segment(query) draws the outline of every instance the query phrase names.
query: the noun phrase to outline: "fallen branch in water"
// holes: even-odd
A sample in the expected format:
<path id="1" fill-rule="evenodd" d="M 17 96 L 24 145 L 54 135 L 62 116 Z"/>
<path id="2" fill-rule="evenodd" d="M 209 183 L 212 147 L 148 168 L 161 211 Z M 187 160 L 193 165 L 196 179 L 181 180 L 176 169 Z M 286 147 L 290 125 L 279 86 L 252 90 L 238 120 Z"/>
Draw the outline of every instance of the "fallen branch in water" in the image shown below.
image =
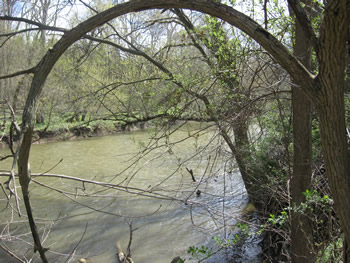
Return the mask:
<path id="1" fill-rule="evenodd" d="M 190 174 L 193 181 L 194 182 L 196 182 L 196 180 L 193 173 L 193 170 L 186 167 L 186 169 Z"/>
<path id="2" fill-rule="evenodd" d="M 121 263 L 134 263 L 130 255 L 126 255 L 122 250 L 120 244 L 120 242 L 119 239 L 116 243 L 117 250 L 118 262 Z"/>

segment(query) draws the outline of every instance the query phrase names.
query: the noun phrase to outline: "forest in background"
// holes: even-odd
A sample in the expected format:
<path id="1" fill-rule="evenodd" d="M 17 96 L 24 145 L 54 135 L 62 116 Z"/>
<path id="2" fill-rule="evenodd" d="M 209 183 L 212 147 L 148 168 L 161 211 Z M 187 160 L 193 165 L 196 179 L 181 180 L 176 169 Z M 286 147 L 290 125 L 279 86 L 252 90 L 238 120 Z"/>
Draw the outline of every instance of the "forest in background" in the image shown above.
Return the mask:
<path id="1" fill-rule="evenodd" d="M 196 1 L 198 5 L 231 6 L 257 22 L 260 26 L 244 33 L 230 22 L 196 11 L 181 9 L 169 1 L 152 1 L 158 9 L 126 14 L 105 23 L 95 22 L 94 26 L 71 44 L 61 49 L 57 44 L 76 28 L 83 27 L 85 21 L 125 1 L 19 1 L 3 0 L 0 4 L 0 76 L 1 138 L 11 149 L 13 155 L 0 158 L 16 158 L 21 185 L 25 195 L 30 173 L 26 167 L 34 128 L 43 133 L 56 132 L 63 133 L 70 129 L 83 128 L 92 132 L 97 129 L 124 130 L 134 125 L 141 127 L 145 125 L 167 129 L 175 123 L 190 121 L 213 124 L 225 143 L 225 149 L 231 153 L 243 178 L 249 197 L 263 221 L 261 229 L 264 234 L 264 257 L 267 262 L 350 262 L 350 253 L 348 245 L 349 223 L 345 221 L 349 212 L 349 152 L 350 92 L 349 71 L 350 53 L 349 2 L 341 1 Z M 14 169 L 8 181 L 2 182 L 4 191 L 10 198 L 17 200 L 18 193 L 14 189 Z M 33 229 L 34 242 L 45 263 L 45 251 Z M 130 1 L 131 11 L 144 10 L 141 1 Z M 238 17 L 248 28 L 251 22 L 245 17 Z M 58 62 L 46 67 L 51 55 Z M 341 19 L 342 30 L 336 25 L 337 19 Z M 181 0 L 184 8 L 191 4 Z M 41 91 L 34 93 L 35 87 Z M 223 246 L 231 242 L 223 241 Z"/>

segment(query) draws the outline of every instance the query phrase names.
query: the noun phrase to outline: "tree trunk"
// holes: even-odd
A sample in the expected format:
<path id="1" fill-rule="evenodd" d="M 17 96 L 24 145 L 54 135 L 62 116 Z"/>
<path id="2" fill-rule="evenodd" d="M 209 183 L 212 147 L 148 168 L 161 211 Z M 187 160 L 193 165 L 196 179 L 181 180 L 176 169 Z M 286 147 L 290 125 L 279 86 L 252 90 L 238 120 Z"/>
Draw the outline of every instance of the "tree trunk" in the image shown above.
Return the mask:
<path id="1" fill-rule="evenodd" d="M 344 92 L 325 97 L 325 107 L 319 108 L 321 125 L 321 139 L 329 184 L 335 203 L 335 207 L 338 218 L 339 217 L 343 232 L 347 243 L 350 244 L 350 226 L 349 222 L 350 214 L 350 161 L 345 131 L 344 96 Z M 331 85 L 323 85 L 323 87 L 328 93 L 335 90 L 331 88 L 337 85 L 344 85 L 344 79 L 342 78 L 337 84 Z M 343 251 L 349 260 L 343 262 L 350 262 L 350 251 Z M 339 125 L 341 122 L 343 125 Z"/>
<path id="2" fill-rule="evenodd" d="M 346 242 L 350 245 L 350 225 L 349 221 L 350 215 L 350 157 L 347 140 L 345 120 L 345 106 L 344 102 L 345 78 L 345 64 L 346 40 L 350 23 L 349 9 L 350 5 L 346 7 L 346 1 L 331 1 L 327 7 L 320 33 L 320 43 L 322 43 L 322 48 L 319 54 L 319 76 L 316 87 L 320 90 L 320 104 L 317 105 L 320 115 L 320 122 L 321 140 L 326 167 L 329 184 L 335 203 L 336 214 L 339 218 Z M 344 262 L 350 262 L 350 252 L 348 248 L 344 253 Z"/>
<path id="3" fill-rule="evenodd" d="M 344 122 L 344 99 L 344 94 L 336 96 L 329 96 L 325 103 L 328 105 L 325 109 L 320 109 L 321 117 L 321 143 L 322 143 L 329 183 L 335 203 L 336 212 L 340 220 L 346 241 L 350 244 L 350 226 L 349 222 L 350 214 L 350 202 L 349 198 L 350 190 L 350 161 L 345 132 L 345 126 L 344 124 L 343 129 L 338 127 L 339 123 Z M 350 251 L 347 251 L 348 256 L 348 260 L 350 260 Z M 350 262 L 350 261 L 343 261 L 346 262 Z"/>
<path id="4" fill-rule="evenodd" d="M 248 125 L 246 119 L 247 116 L 242 116 L 245 114 L 243 113 L 237 115 L 232 125 L 234 135 L 235 147 L 235 152 L 233 152 L 243 180 L 249 197 L 252 203 L 256 204 L 257 198 L 260 198 L 256 194 L 255 188 L 258 182 L 254 177 L 255 175 L 250 172 L 248 167 L 249 165 L 249 160 L 251 156 L 250 153 L 249 146 Z"/>
<path id="5" fill-rule="evenodd" d="M 240 62 L 236 59 L 232 51 L 228 49 L 229 43 L 227 40 L 223 40 L 216 36 L 201 35 L 196 33 L 198 30 L 192 23 L 182 10 L 178 9 L 173 10 L 183 24 L 193 44 L 201 54 L 210 68 L 220 81 L 226 84 L 226 89 L 234 89 L 241 85 L 236 78 L 219 73 L 220 72 L 233 70 L 233 68 L 238 67 Z M 250 116 L 249 112 L 238 108 L 231 109 L 234 113 L 234 119 L 231 125 L 233 129 L 235 144 L 226 130 L 218 120 L 216 113 L 212 111 L 212 107 L 206 97 L 203 101 L 211 118 L 215 120 L 216 124 L 219 129 L 222 136 L 231 150 L 236 161 L 247 191 L 250 200 L 255 203 L 257 196 L 253 188 L 256 186 L 257 182 L 254 178 L 252 173 L 248 171 L 249 161 L 251 157 L 249 149 L 248 127 L 247 120 Z M 233 99 L 237 105 L 243 104 L 242 100 L 249 101 L 250 94 L 245 90 L 249 94 L 241 95 L 233 94 Z M 224 60 L 218 53 L 219 48 L 223 48 L 225 53 Z M 206 53 L 200 43 L 204 44 L 206 48 L 212 54 L 212 58 Z M 221 25 L 217 24 L 215 26 L 215 30 L 219 31 L 222 30 Z M 210 44 L 213 41 L 216 45 Z"/>
<path id="6" fill-rule="evenodd" d="M 310 188 L 312 171 L 311 167 L 312 157 L 312 149 L 311 144 L 312 140 L 311 135 L 311 124 L 310 115 L 311 103 L 308 97 L 298 88 L 294 88 L 292 92 L 293 122 L 294 150 L 293 169 L 293 173 L 290 184 L 292 199 L 292 205 L 298 207 L 305 199 L 303 192 Z M 308 212 L 302 213 L 293 211 L 291 221 L 291 254 L 292 262 L 299 263 L 304 263 L 314 262 L 312 260 L 315 256 L 313 249 L 313 240 L 311 220 L 307 213 Z"/>
<path id="7" fill-rule="evenodd" d="M 38 251 L 43 263 L 47 263 L 48 261 L 46 257 L 45 253 L 48 249 L 42 247 L 39 234 L 37 229 L 31 207 L 29 193 L 29 185 L 31 178 L 31 174 L 30 167 L 28 159 L 29 159 L 30 148 L 32 141 L 32 136 L 33 130 L 29 128 L 26 132 L 21 139 L 18 152 L 18 170 L 19 180 L 21 187 L 24 202 L 27 214 L 30 227 L 34 242 L 34 252 Z"/>
<path id="8" fill-rule="evenodd" d="M 348 138 L 348 151 L 350 151 L 350 25 L 347 33 L 346 60 L 346 74 L 345 89 L 345 93 L 347 97 L 347 101 L 346 112 L 345 111 L 346 117 L 347 128 Z M 343 246 L 344 255 L 343 262 L 350 262 L 350 243 L 345 240 L 347 239 L 344 239 Z"/>
<path id="9" fill-rule="evenodd" d="M 347 97 L 346 114 L 347 127 L 349 135 L 348 139 L 349 145 L 350 143 L 350 25 L 349 28 L 347 35 L 348 35 L 347 38 L 346 44 L 347 42 L 346 51 L 346 74 L 345 89 L 345 93 Z M 349 146 L 349 151 L 350 149 L 350 144 Z"/>
<path id="10" fill-rule="evenodd" d="M 293 169 L 293 173 L 290 184 L 292 197 L 291 200 L 292 205 L 298 207 L 303 202 L 305 202 L 305 196 L 302 194 L 308 189 L 310 189 L 312 172 L 312 145 L 311 110 L 312 105 L 310 100 L 300 87 L 293 87 L 292 90 L 293 129 L 293 144 L 294 148 Z M 304 263 L 314 262 L 316 255 L 313 248 L 313 236 L 311 220 L 307 212 L 303 213 L 292 210 L 291 225 L 291 259 L 293 263 Z M 305 35 L 300 24 L 296 18 L 294 54 L 303 63 L 306 68 L 311 69 L 311 43 Z M 303 1 L 310 12 L 311 0 Z"/>

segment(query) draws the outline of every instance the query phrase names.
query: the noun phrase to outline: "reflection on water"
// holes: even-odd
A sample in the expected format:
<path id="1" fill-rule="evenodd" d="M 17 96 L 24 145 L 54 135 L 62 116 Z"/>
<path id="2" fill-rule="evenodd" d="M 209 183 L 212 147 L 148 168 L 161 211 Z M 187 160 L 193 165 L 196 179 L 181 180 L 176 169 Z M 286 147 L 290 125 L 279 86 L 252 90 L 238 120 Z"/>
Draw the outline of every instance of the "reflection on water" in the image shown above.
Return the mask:
<path id="1" fill-rule="evenodd" d="M 45 240 L 44 245 L 51 248 L 47 254 L 50 262 L 65 262 L 71 254 L 74 262 L 81 257 L 90 257 L 96 262 L 116 262 L 115 242 L 119 239 L 125 251 L 130 237 L 130 223 L 133 229 L 131 252 L 135 262 L 150 262 L 159 263 L 170 262 L 173 257 L 185 255 L 189 246 L 215 246 L 211 237 L 228 235 L 231 226 L 236 223 L 247 201 L 241 177 L 235 172 L 224 171 L 228 164 L 224 153 L 214 149 L 220 142 L 213 132 L 199 132 L 198 127 L 187 126 L 182 127 L 170 137 L 166 136 L 156 143 L 148 144 L 155 150 L 136 155 L 148 142 L 153 133 L 148 130 L 82 140 L 33 145 L 30 160 L 33 173 L 59 174 L 118 185 L 123 188 L 111 189 L 71 180 L 42 176 L 33 177 L 37 183 L 31 182 L 31 198 L 38 225 Z M 32 253 L 30 232 L 24 217 L 19 218 L 6 207 L 7 202 L 2 192 L 0 207 L 2 237 L 6 237 L 6 233 L 17 236 L 17 240 L 1 242 L 22 257 L 30 257 Z M 225 262 L 225 253 L 220 253 L 212 258 L 211 262 Z M 0 262 L 11 262 L 12 259 L 0 251 Z M 196 182 L 192 181 L 190 174 L 185 170 L 187 166 L 194 171 Z M 0 169 L 8 169 L 9 163 L 1 162 Z M 8 178 L 0 178 L 3 183 Z M 195 194 L 197 190 L 201 191 L 200 195 Z M 148 196 L 159 196 L 157 199 Z M 188 259 L 185 262 L 196 262 Z M 36 257 L 34 262 L 40 262 Z M 140 193 L 135 195 L 129 192 Z"/>

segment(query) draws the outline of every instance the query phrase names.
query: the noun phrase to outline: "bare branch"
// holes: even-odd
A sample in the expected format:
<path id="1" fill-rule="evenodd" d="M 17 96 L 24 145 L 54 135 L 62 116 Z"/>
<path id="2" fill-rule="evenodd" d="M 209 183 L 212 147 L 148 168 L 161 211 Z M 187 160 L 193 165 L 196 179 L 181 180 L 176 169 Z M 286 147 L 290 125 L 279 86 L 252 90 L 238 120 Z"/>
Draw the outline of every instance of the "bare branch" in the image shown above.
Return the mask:
<path id="1" fill-rule="evenodd" d="M 10 176 L 7 182 L 6 181 L 7 187 L 10 191 L 10 193 L 14 195 L 15 196 L 16 206 L 18 213 L 19 216 L 21 216 L 20 208 L 19 203 L 19 197 L 17 193 L 17 188 L 15 178 L 15 170 L 17 159 L 17 154 L 15 154 L 13 160 L 11 169 Z M 11 180 L 13 183 L 13 191 L 11 188 Z"/>
<path id="2" fill-rule="evenodd" d="M 29 24 L 34 25 L 40 28 L 41 29 L 49 30 L 58 31 L 64 32 L 68 30 L 67 29 L 56 27 L 54 27 L 48 26 L 39 22 L 38 22 L 28 19 L 20 17 L 4 16 L 0 16 L 0 21 L 3 20 L 12 21 L 23 22 Z"/>
<path id="3" fill-rule="evenodd" d="M 186 31 L 190 37 L 194 46 L 195 46 L 206 60 L 209 65 L 211 65 L 211 62 L 206 53 L 199 43 L 199 38 L 196 32 L 195 33 L 195 28 L 192 23 L 184 13 L 181 9 L 175 8 L 171 10 L 173 11 L 172 12 L 177 15 L 180 20 L 183 24 L 184 27 Z M 195 35 L 196 37 L 198 39 L 195 39 Z"/>
<path id="4" fill-rule="evenodd" d="M 0 156 L 0 161 L 6 160 L 7 159 L 13 157 L 13 155 L 7 155 L 5 156 Z"/>
<path id="5" fill-rule="evenodd" d="M 9 37 L 9 38 L 18 34 L 24 33 L 27 32 L 39 30 L 39 28 L 30 28 L 26 29 L 13 32 L 6 33 L 2 34 L 0 34 L 0 37 Z"/>
<path id="6" fill-rule="evenodd" d="M 292 9 L 295 15 L 297 20 L 301 26 L 302 30 L 303 30 L 306 37 L 306 38 L 310 39 L 312 45 L 317 55 L 319 52 L 319 41 L 312 27 L 312 24 L 304 9 L 301 5 L 300 1 L 294 0 L 288 0 L 288 3 Z"/>
<path id="7" fill-rule="evenodd" d="M 65 262 L 65 263 L 69 262 L 70 258 L 71 259 L 75 252 L 78 246 L 79 246 L 83 239 L 87 231 L 88 225 L 88 223 L 86 223 L 85 228 L 81 237 L 77 243 L 72 250 L 72 251 Z M 80 262 L 80 261 L 81 260 L 77 261 Z"/>
<path id="8" fill-rule="evenodd" d="M 129 228 L 129 242 L 127 248 L 127 258 L 131 258 L 131 248 L 133 233 L 133 232 L 138 229 L 133 229 L 132 225 L 132 221 L 130 221 L 128 222 Z"/>
<path id="9" fill-rule="evenodd" d="M 17 134 L 19 135 L 20 133 L 20 128 L 17 123 L 15 113 L 11 105 L 7 102 L 7 105 L 11 113 L 12 123 L 15 129 Z"/>
<path id="10" fill-rule="evenodd" d="M 21 75 L 27 74 L 31 74 L 35 73 L 35 67 L 32 67 L 32 68 L 20 71 L 10 74 L 2 76 L 0 76 L 0 80 L 3 79 L 11 78 Z"/>
<path id="11" fill-rule="evenodd" d="M 68 31 L 69 30 L 64 28 L 58 27 L 50 26 L 31 20 L 23 18 L 15 17 L 4 16 L 0 16 L 0 20 L 9 20 L 14 21 L 25 22 L 25 23 L 37 26 L 37 28 L 34 28 L 17 31 L 4 34 L 0 34 L 0 37 L 11 37 L 14 35 L 27 32 L 29 31 L 42 30 L 47 30 L 59 32 L 63 32 L 63 33 Z M 110 45 L 121 50 L 122 51 L 130 53 L 136 55 L 143 55 L 138 52 L 138 51 L 131 49 L 126 48 L 106 39 L 100 39 L 89 35 L 85 35 L 83 38 L 91 40 L 96 42 Z"/>
<path id="12" fill-rule="evenodd" d="M 25 263 L 27 262 L 21 259 L 16 255 L 15 256 L 15 252 L 14 254 L 10 249 L 6 248 L 2 245 L 0 245 L 0 249 L 1 248 L 8 254 L 12 257 L 16 259 L 18 261 L 24 263 Z"/>
<path id="13" fill-rule="evenodd" d="M 119 184 L 114 184 L 102 182 L 91 180 L 84 179 L 76 177 L 69 176 L 56 174 L 34 174 L 33 172 L 32 177 L 40 176 L 38 177 L 53 177 L 71 180 L 98 185 L 112 189 L 122 191 L 127 193 L 139 195 L 149 197 L 153 197 L 158 199 L 183 202 L 183 200 L 172 197 L 159 193 L 153 192 L 148 189 L 143 189 L 135 187 L 123 186 Z M 33 182 L 34 182 L 38 184 L 49 188 L 57 191 L 57 189 L 47 186 L 33 179 L 32 178 Z M 7 174 L 5 173 L 0 173 L 0 177 L 1 175 L 2 174 Z"/>

